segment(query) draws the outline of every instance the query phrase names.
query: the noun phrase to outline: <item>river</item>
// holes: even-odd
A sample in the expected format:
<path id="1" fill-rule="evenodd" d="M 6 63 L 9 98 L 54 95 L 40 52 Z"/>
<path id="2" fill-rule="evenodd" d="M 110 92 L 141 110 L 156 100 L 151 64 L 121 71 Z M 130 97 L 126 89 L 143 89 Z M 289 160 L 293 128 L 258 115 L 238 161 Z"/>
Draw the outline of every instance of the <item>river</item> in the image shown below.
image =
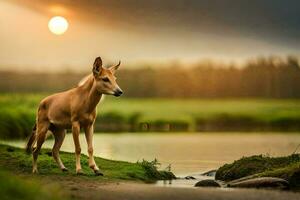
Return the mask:
<path id="1" fill-rule="evenodd" d="M 218 168 L 224 164 L 229 163 L 244 156 L 259 154 L 274 156 L 281 156 L 291 154 L 300 143 L 300 134 L 294 133 L 140 133 L 104 134 L 94 134 L 95 155 L 110 159 L 130 161 L 135 162 L 142 159 L 151 160 L 155 158 L 161 163 L 161 170 L 170 164 L 173 172 L 178 176 L 182 176 L 195 174 Z M 74 146 L 71 134 L 67 134 L 61 150 L 72 152 L 74 151 Z M 21 147 L 25 147 L 25 141 L 5 141 L 5 143 Z M 82 152 L 86 154 L 87 150 L 84 134 L 80 134 L 80 138 L 82 146 Z M 54 142 L 52 139 L 47 139 L 43 147 L 51 148 Z"/>

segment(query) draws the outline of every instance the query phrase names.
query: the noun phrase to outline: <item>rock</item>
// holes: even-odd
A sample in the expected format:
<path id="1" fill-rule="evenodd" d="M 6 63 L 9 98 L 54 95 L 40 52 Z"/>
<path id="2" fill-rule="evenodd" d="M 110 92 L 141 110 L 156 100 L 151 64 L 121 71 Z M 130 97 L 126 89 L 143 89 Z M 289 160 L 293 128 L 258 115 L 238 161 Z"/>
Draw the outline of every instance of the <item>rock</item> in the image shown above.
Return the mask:
<path id="1" fill-rule="evenodd" d="M 268 177 L 261 177 L 259 178 L 254 178 L 245 180 L 237 181 L 233 181 L 228 183 L 228 187 L 232 187 L 247 188 L 269 188 L 284 189 L 288 189 L 289 187 L 289 183 L 285 180 L 280 178 Z"/>
<path id="2" fill-rule="evenodd" d="M 184 179 L 191 180 L 197 179 L 195 177 L 191 176 L 187 176 L 185 177 L 184 178 Z"/>
<path id="3" fill-rule="evenodd" d="M 220 187 L 220 184 L 214 180 L 208 179 L 204 180 L 202 180 L 196 183 L 195 186 L 196 187 Z"/>
<path id="4" fill-rule="evenodd" d="M 255 175 L 251 175 L 247 176 L 237 179 L 230 181 L 229 184 L 231 184 L 243 181 L 255 178 L 257 178 L 257 174 L 253 174 Z"/>
<path id="5" fill-rule="evenodd" d="M 209 171 L 208 171 L 204 173 L 200 174 L 203 176 L 211 176 L 209 177 L 215 176 L 217 170 L 211 170 Z"/>

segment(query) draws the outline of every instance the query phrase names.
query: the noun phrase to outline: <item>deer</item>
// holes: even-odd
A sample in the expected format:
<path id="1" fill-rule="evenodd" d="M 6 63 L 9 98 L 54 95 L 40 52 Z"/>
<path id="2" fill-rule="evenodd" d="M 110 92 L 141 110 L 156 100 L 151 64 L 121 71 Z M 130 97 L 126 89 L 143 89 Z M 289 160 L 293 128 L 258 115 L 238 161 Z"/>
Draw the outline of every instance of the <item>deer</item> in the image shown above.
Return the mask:
<path id="1" fill-rule="evenodd" d="M 75 88 L 62 92 L 51 95 L 41 100 L 39 104 L 36 116 L 36 121 L 26 146 L 26 151 L 33 154 L 32 173 L 38 173 L 37 162 L 38 156 L 42 146 L 46 138 L 47 132 L 50 131 L 54 136 L 54 144 L 52 150 L 52 156 L 59 167 L 63 172 L 68 170 L 64 165 L 59 155 L 59 151 L 63 143 L 67 129 L 71 129 L 75 146 L 76 174 L 80 175 L 84 174 L 81 167 L 80 158 L 81 150 L 79 138 L 80 130 L 83 129 L 84 131 L 88 149 L 88 162 L 89 166 L 97 176 L 103 176 L 103 173 L 99 169 L 94 159 L 93 137 L 94 131 L 94 125 L 97 114 L 96 108 L 103 95 L 113 95 L 117 97 L 121 96 L 123 92 L 116 82 L 115 72 L 120 67 L 121 61 L 116 65 L 107 68 L 102 66 L 102 61 L 101 57 L 97 57 L 94 62 L 92 70 L 92 73 L 85 77 Z"/>

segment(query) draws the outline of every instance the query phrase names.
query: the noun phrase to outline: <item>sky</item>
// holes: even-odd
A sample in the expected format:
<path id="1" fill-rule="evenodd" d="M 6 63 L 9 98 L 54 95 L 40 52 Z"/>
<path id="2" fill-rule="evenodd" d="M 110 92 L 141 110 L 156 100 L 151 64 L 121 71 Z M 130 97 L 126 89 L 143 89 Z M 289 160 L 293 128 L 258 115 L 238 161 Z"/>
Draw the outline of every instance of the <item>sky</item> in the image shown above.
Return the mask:
<path id="1" fill-rule="evenodd" d="M 259 56 L 280 55 L 280 56 L 291 55 L 300 56 L 300 1 L 296 0 L 196 0 L 143 0 L 88 0 L 54 0 L 50 1 L 30 0 L 0 0 L 0 69 L 31 70 L 43 71 L 70 70 L 86 71 L 92 64 L 95 57 L 101 56 L 106 65 L 120 61 L 124 64 L 130 66 L 142 63 L 166 63 L 172 61 L 187 63 L 197 62 L 202 59 L 211 59 L 223 62 L 241 62 L 247 59 Z M 51 33 L 48 28 L 48 22 L 52 17 L 57 15 L 65 17 L 69 23 L 69 28 L 65 34 L 57 36 Z"/>

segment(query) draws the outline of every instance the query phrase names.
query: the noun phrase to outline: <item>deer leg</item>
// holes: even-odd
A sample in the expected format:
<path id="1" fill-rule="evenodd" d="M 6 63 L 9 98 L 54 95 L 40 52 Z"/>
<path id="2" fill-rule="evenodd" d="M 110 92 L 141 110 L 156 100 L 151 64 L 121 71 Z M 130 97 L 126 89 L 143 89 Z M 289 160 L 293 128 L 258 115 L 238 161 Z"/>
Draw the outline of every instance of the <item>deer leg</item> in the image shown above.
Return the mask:
<path id="1" fill-rule="evenodd" d="M 63 129 L 56 129 L 52 131 L 55 138 L 55 142 L 52 150 L 52 154 L 54 159 L 62 171 L 68 171 L 68 170 L 64 165 L 60 158 L 59 153 L 59 151 L 64 140 L 65 136 L 65 130 Z"/>
<path id="2" fill-rule="evenodd" d="M 103 176 L 103 175 L 100 171 L 94 159 L 93 152 L 93 125 L 90 125 L 85 128 L 85 135 L 87 143 L 88 148 L 89 162 L 89 167 L 93 170 L 95 174 L 99 176 L 99 175 Z"/>
<path id="3" fill-rule="evenodd" d="M 80 158 L 81 150 L 79 138 L 80 130 L 80 126 L 79 122 L 73 122 L 72 125 L 72 130 L 73 138 L 75 146 L 75 150 L 76 164 L 76 173 L 79 174 L 83 174 L 81 167 Z"/>
<path id="4" fill-rule="evenodd" d="M 33 168 L 32 172 L 35 173 L 37 173 L 38 172 L 37 167 L 37 161 L 38 155 L 43 144 L 46 138 L 46 134 L 48 130 L 49 126 L 49 122 L 38 122 L 37 127 L 37 145 L 33 152 Z"/>

